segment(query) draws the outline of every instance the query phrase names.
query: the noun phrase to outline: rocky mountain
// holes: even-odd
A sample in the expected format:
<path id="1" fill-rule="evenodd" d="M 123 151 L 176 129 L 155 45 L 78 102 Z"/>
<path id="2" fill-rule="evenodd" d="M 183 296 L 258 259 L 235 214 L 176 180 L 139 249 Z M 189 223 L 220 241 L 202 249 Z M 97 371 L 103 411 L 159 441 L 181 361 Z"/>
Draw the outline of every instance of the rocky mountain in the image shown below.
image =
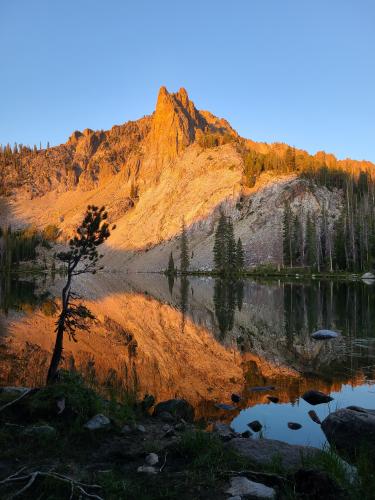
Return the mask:
<path id="1" fill-rule="evenodd" d="M 299 174 L 303 171 L 323 168 L 358 175 L 361 171 L 372 172 L 374 165 L 369 162 L 341 161 L 323 152 L 311 156 L 304 151 L 290 148 L 284 144 L 257 143 L 240 137 L 226 120 L 218 118 L 207 111 L 197 110 L 183 87 L 176 93 L 170 93 L 163 86 L 159 92 L 155 112 L 138 120 L 115 126 L 107 131 L 75 131 L 65 144 L 41 150 L 22 147 L 13 152 L 8 146 L 0 151 L 0 181 L 3 198 L 1 206 L 1 222 L 16 225 L 34 224 L 38 227 L 56 223 L 66 237 L 81 218 L 87 204 L 106 205 L 112 220 L 117 226 L 106 247 L 106 266 L 113 269 L 156 270 L 165 268 L 169 253 L 178 254 L 182 219 L 188 227 L 191 255 L 191 266 L 196 269 L 211 268 L 214 228 L 221 209 L 233 218 L 236 237 L 241 237 L 245 249 L 246 265 L 268 262 L 280 263 L 282 259 L 281 224 L 285 203 L 289 204 L 293 212 L 322 214 L 323 209 L 328 211 L 331 225 L 338 218 L 343 206 L 343 190 L 314 183 Z"/>

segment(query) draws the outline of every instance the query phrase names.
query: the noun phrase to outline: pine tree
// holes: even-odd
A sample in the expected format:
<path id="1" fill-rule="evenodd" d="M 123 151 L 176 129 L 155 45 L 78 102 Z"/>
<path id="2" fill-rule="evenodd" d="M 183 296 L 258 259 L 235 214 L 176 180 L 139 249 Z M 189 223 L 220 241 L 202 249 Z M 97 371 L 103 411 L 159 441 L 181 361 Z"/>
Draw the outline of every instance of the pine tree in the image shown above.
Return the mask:
<path id="1" fill-rule="evenodd" d="M 235 240 L 233 223 L 230 217 L 228 216 L 226 226 L 227 224 L 227 229 L 226 233 L 227 239 L 227 243 L 226 270 L 227 274 L 233 274 L 236 270 L 236 244 Z"/>
<path id="2" fill-rule="evenodd" d="M 285 156 L 284 159 L 287 173 L 288 172 L 294 172 L 296 168 L 296 164 L 295 149 L 288 146 L 285 152 Z"/>
<path id="3" fill-rule="evenodd" d="M 286 202 L 284 206 L 283 225 L 283 262 L 284 266 L 293 267 L 293 254 L 292 237 L 293 235 L 292 212 L 289 204 Z"/>
<path id="4" fill-rule="evenodd" d="M 216 229 L 214 246 L 213 250 L 215 270 L 220 273 L 225 272 L 226 266 L 227 244 L 227 220 L 225 215 L 221 210 L 219 221 Z"/>
<path id="5" fill-rule="evenodd" d="M 185 274 L 188 270 L 189 266 L 189 258 L 188 241 L 185 222 L 183 218 L 182 224 L 181 243 L 180 264 L 180 271 Z"/>
<path id="6" fill-rule="evenodd" d="M 169 258 L 167 273 L 170 275 L 175 275 L 175 268 L 173 256 L 172 252 L 171 251 Z"/>
<path id="7" fill-rule="evenodd" d="M 239 237 L 237 242 L 236 249 L 236 268 L 237 272 L 241 272 L 243 269 L 245 264 L 245 260 L 244 251 L 241 239 Z"/>
<path id="8" fill-rule="evenodd" d="M 317 238 L 315 221 L 311 218 L 310 213 L 308 213 L 306 225 L 306 248 L 307 262 L 310 267 L 313 268 L 317 267 L 318 262 L 317 257 Z"/>

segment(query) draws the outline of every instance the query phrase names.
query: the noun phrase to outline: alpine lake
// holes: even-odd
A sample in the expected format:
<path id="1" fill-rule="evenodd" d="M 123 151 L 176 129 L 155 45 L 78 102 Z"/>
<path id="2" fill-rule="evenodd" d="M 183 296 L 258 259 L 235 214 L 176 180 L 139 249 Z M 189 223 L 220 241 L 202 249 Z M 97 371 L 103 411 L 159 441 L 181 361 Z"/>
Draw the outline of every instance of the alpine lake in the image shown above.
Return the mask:
<path id="1" fill-rule="evenodd" d="M 88 382 L 110 397 L 121 397 L 128 391 L 133 391 L 141 398 L 150 393 L 159 401 L 176 397 L 184 398 L 194 405 L 196 417 L 208 423 L 219 421 L 230 423 L 235 431 L 242 432 L 249 430 L 248 423 L 257 419 L 263 427 L 253 438 L 273 438 L 296 444 L 323 446 L 326 441 L 320 426 L 311 419 L 308 412 L 313 409 L 321 420 L 337 409 L 352 405 L 375 408 L 375 282 L 361 280 L 277 279 L 259 278 L 231 281 L 205 277 L 169 277 L 159 274 L 105 273 L 76 282 L 76 290 L 96 317 L 84 331 L 77 331 L 76 339 L 65 337 L 64 366 L 81 372 Z M 64 277 L 47 275 L 35 277 L 2 278 L 0 293 L 0 386 L 38 386 L 44 382 L 54 341 L 54 328 L 59 306 L 59 295 Z M 300 397 L 310 388 L 330 395 L 333 399 L 330 403 L 312 406 Z M 336 339 L 315 341 L 311 335 L 319 329 L 328 329 L 339 333 Z M 289 422 L 299 423 L 301 428 L 293 430 L 288 427 Z M 238 403 L 231 402 L 232 393 L 241 397 Z"/>

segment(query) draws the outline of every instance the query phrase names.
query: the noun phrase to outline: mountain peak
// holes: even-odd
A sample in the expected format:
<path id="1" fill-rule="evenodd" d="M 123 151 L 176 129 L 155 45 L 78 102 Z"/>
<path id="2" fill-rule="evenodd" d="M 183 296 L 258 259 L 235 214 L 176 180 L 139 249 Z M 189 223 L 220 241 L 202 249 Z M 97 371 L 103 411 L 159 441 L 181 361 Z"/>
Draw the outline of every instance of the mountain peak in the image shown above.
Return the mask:
<path id="1" fill-rule="evenodd" d="M 173 159 L 186 147 L 194 141 L 196 129 L 203 129 L 205 125 L 205 121 L 188 96 L 186 89 L 181 87 L 177 93 L 169 93 L 166 87 L 162 86 L 159 91 L 149 139 L 149 144 L 152 151 L 157 157 L 157 162 L 169 161 Z"/>

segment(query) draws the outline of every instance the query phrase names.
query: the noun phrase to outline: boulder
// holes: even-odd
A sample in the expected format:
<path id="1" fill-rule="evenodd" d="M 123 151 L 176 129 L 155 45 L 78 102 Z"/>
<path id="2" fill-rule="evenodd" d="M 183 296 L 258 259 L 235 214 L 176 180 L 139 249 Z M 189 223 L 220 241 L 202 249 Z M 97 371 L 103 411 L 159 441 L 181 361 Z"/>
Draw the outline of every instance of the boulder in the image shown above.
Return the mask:
<path id="1" fill-rule="evenodd" d="M 231 478 L 230 483 L 231 483 L 230 488 L 226 490 L 226 493 L 235 496 L 257 498 L 263 498 L 272 499 L 276 497 L 276 493 L 274 489 L 264 485 L 264 484 L 255 482 L 241 476 Z"/>
<path id="2" fill-rule="evenodd" d="M 353 406 L 345 409 L 338 410 L 328 415 L 323 421 L 321 425 L 329 443 L 333 446 L 340 452 L 344 454 L 350 458 L 354 458 L 363 445 L 375 458 L 375 410 L 369 410 L 359 407 Z"/>
<path id="3" fill-rule="evenodd" d="M 182 399 L 172 399 L 167 401 L 162 402 L 156 405 L 154 412 L 154 416 L 159 416 L 163 412 L 167 412 L 171 414 L 175 419 L 184 419 L 185 421 L 192 422 L 194 419 L 194 409 L 186 400 Z"/>
<path id="4" fill-rule="evenodd" d="M 300 467 L 304 458 L 311 456 L 320 452 L 317 448 L 308 446 L 294 445 L 281 441 L 268 439 L 251 439 L 235 438 L 227 443 L 227 446 L 235 450 L 240 455 L 259 465 L 265 465 L 269 464 L 275 460 L 280 460 L 282 466 L 287 469 L 296 469 Z"/>
<path id="5" fill-rule="evenodd" d="M 175 418 L 170 413 L 166 411 L 162 411 L 158 416 L 163 422 L 169 423 L 173 423 L 175 422 Z"/>
<path id="6" fill-rule="evenodd" d="M 157 470 L 153 467 L 152 466 L 142 465 L 144 466 L 140 466 L 137 468 L 137 472 L 142 473 L 150 474 L 152 475 L 157 474 Z"/>
<path id="7" fill-rule="evenodd" d="M 145 461 L 146 465 L 151 466 L 153 466 L 157 464 L 159 460 L 158 455 L 155 453 L 151 453 L 146 456 Z"/>
<path id="8" fill-rule="evenodd" d="M 362 279 L 367 280 L 375 280 L 375 276 L 374 274 L 370 272 L 368 272 L 364 273 L 361 277 Z"/>
<path id="9" fill-rule="evenodd" d="M 234 437 L 235 437 L 235 433 L 234 432 L 228 424 L 218 422 L 214 424 L 213 428 L 213 432 L 220 437 L 220 439 L 224 441 L 228 441 Z"/>
<path id="10" fill-rule="evenodd" d="M 56 436 L 57 432 L 55 428 L 49 425 L 36 425 L 34 426 L 27 427 L 22 431 L 22 435 L 30 437 L 35 437 L 52 438 Z"/>
<path id="11" fill-rule="evenodd" d="M 327 403 L 333 400 L 333 398 L 319 391 L 313 390 L 309 390 L 302 395 L 302 399 L 303 399 L 307 402 L 312 405 L 316 405 L 320 404 Z"/>
<path id="12" fill-rule="evenodd" d="M 293 481 L 295 485 L 295 491 L 297 494 L 298 498 L 313 499 L 336 500 L 343 498 L 347 498 L 342 490 L 326 471 L 311 469 L 300 469 L 294 474 Z"/>
<path id="13" fill-rule="evenodd" d="M 85 428 L 91 431 L 105 429 L 109 427 L 111 422 L 109 418 L 102 414 L 97 414 L 84 424 L 84 428 Z"/>
<path id="14" fill-rule="evenodd" d="M 334 331 L 328 330 L 322 329 L 324 330 L 319 330 L 315 332 L 311 335 L 312 338 L 316 340 L 327 340 L 337 338 L 339 335 L 339 333 Z"/>
<path id="15" fill-rule="evenodd" d="M 256 420 L 246 424 L 255 432 L 259 432 L 262 428 L 262 424 L 257 420 Z"/>

